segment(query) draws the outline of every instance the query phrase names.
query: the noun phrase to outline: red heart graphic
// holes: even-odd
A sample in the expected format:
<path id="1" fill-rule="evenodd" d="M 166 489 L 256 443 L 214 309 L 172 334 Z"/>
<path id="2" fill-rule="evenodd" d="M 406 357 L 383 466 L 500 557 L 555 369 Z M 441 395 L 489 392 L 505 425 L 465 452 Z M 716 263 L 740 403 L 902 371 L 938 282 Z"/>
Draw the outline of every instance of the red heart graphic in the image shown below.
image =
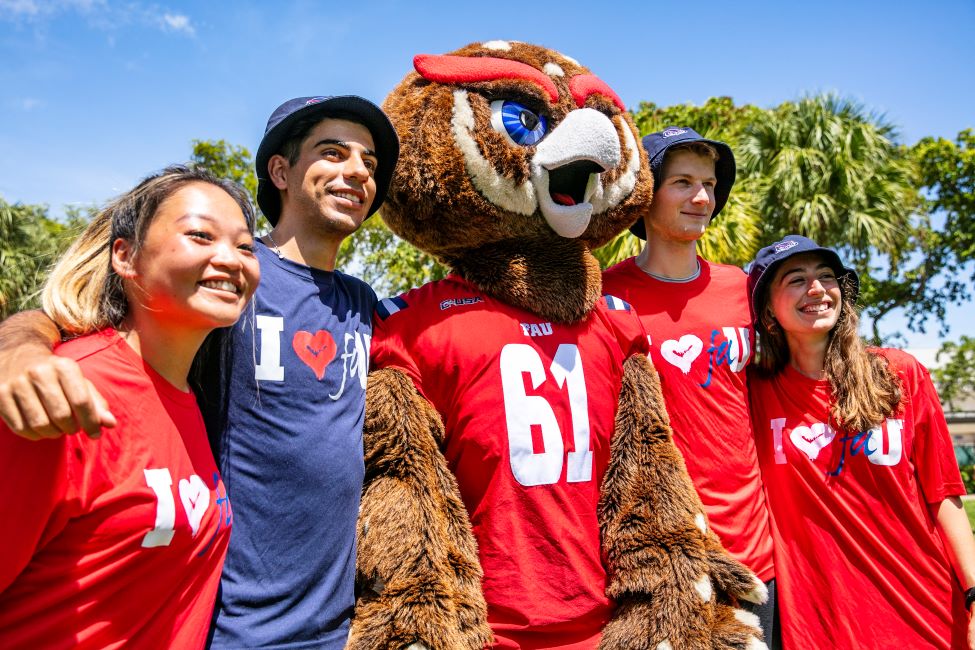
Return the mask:
<path id="1" fill-rule="evenodd" d="M 306 331 L 297 331 L 293 338 L 292 346 L 299 359 L 315 372 L 316 376 L 320 381 L 324 376 L 326 368 L 335 356 L 337 348 L 333 338 L 328 331 L 319 330 L 314 335 Z"/>

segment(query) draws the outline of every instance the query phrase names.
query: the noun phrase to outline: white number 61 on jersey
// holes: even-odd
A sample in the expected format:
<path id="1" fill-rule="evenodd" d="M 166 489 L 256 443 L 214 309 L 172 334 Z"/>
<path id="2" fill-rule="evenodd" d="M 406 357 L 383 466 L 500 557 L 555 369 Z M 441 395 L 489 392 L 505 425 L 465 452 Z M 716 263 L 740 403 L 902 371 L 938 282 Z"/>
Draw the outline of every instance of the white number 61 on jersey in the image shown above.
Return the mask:
<path id="1" fill-rule="evenodd" d="M 564 454 L 563 438 L 553 409 L 544 397 L 526 395 L 523 375 L 528 372 L 533 390 L 537 389 L 547 378 L 539 353 L 527 344 L 508 344 L 501 350 L 500 363 L 511 467 L 515 479 L 524 486 L 555 484 L 560 478 L 565 456 L 568 464 L 566 475 L 568 483 L 591 481 L 593 464 L 586 385 L 581 359 L 577 346 L 572 344 L 560 344 L 549 370 L 559 387 L 567 389 L 573 430 L 574 451 Z M 544 448 L 541 453 L 534 453 L 531 432 L 532 425 L 540 426 Z"/>

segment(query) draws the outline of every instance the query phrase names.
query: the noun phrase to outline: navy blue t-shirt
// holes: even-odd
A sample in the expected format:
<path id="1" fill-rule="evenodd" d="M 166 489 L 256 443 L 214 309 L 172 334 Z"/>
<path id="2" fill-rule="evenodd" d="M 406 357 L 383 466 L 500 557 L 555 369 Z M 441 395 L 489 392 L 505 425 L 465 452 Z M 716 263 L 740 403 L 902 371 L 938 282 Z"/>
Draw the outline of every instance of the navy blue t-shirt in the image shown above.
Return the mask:
<path id="1" fill-rule="evenodd" d="M 355 529 L 364 473 L 362 437 L 366 380 L 375 294 L 366 283 L 339 272 L 325 272 L 282 259 L 259 241 L 255 246 L 263 275 L 252 306 L 230 331 L 216 353 L 219 360 L 206 369 L 203 404 L 218 461 L 232 503 L 234 524 L 215 615 L 211 647 L 343 648 L 354 604 Z M 216 368 L 223 380 L 213 377 Z"/>

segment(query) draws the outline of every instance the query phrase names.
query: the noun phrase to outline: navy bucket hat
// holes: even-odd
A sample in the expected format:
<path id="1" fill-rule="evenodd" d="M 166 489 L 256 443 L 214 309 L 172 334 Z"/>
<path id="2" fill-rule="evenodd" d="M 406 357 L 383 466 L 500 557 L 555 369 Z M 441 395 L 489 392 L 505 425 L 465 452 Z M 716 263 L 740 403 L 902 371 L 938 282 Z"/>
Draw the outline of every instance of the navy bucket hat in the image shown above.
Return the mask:
<path id="1" fill-rule="evenodd" d="M 756 321 L 756 301 L 771 281 L 777 268 L 786 260 L 796 255 L 806 253 L 817 253 L 823 256 L 826 262 L 833 270 L 840 283 L 841 289 L 850 291 L 849 300 L 855 302 L 859 292 L 859 277 L 855 270 L 843 264 L 838 254 L 833 249 L 819 246 L 815 241 L 800 235 L 788 235 L 783 239 L 761 249 L 750 266 L 747 283 L 749 303 L 752 321 Z"/>
<path id="2" fill-rule="evenodd" d="M 680 127 L 670 126 L 661 131 L 650 134 L 642 138 L 642 145 L 647 152 L 654 179 L 654 187 L 659 187 L 662 181 L 662 172 L 667 150 L 675 145 L 693 142 L 700 142 L 710 145 L 718 151 L 718 159 L 715 164 L 716 185 L 714 190 L 715 206 L 711 219 L 717 217 L 726 203 L 736 177 L 735 159 L 730 147 L 725 143 L 704 138 L 690 127 Z M 641 239 L 646 239 L 645 225 L 642 218 L 630 227 L 630 231 Z"/>
<path id="3" fill-rule="evenodd" d="M 255 162 L 258 185 L 257 201 L 262 212 L 272 225 L 276 225 L 281 209 L 279 191 L 269 179 L 267 166 L 270 158 L 280 152 L 280 148 L 292 134 L 292 129 L 296 122 L 306 117 L 317 115 L 324 119 L 333 114 L 349 116 L 369 130 L 374 142 L 378 159 L 378 165 L 375 175 L 376 195 L 370 207 L 367 216 L 374 214 L 385 200 L 399 153 L 399 141 L 393 126 L 383 111 L 375 104 L 359 96 L 335 96 L 301 97 L 288 100 L 279 106 L 269 118 L 264 136 L 258 148 Z"/>

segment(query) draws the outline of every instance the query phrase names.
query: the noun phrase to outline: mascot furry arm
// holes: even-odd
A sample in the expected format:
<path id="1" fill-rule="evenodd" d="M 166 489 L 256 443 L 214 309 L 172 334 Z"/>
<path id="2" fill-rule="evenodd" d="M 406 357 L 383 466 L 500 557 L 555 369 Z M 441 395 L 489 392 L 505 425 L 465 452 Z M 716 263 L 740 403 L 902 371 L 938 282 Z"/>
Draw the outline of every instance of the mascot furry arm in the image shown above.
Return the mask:
<path id="1" fill-rule="evenodd" d="M 628 227 L 651 198 L 652 178 L 634 127 L 614 91 L 577 62 L 552 50 L 522 43 L 495 41 L 467 46 L 447 56 L 416 56 L 415 69 L 387 98 L 385 108 L 400 136 L 403 153 L 382 215 L 393 231 L 419 248 L 442 259 L 456 277 L 383 302 L 378 311 L 405 348 L 423 346 L 422 338 L 457 319 L 469 318 L 462 333 L 477 340 L 496 335 L 491 324 L 472 335 L 471 328 L 505 318 L 543 320 L 538 333 L 595 331 L 609 323 L 610 299 L 602 298 L 600 268 L 589 251 Z M 408 362 L 385 363 L 381 352 L 369 379 L 365 428 L 366 480 L 359 523 L 358 582 L 360 593 L 348 646 L 357 650 L 417 647 L 478 650 L 491 642 L 478 550 L 460 484 L 467 480 L 462 458 L 446 459 L 443 451 L 458 424 L 444 399 L 427 398 L 458 382 L 457 368 L 483 361 L 456 362 L 456 335 L 437 340 L 438 361 L 422 370 Z M 751 572 L 728 556 L 711 531 L 672 438 L 656 374 L 645 355 L 620 346 L 611 360 L 594 352 L 592 367 L 611 367 L 618 373 L 608 417 L 587 424 L 609 432 L 608 461 L 596 473 L 600 489 L 590 508 L 604 561 L 606 593 L 616 603 L 602 632 L 600 648 L 762 648 L 755 617 L 733 607 L 740 599 L 761 600 L 764 588 Z M 393 312 L 443 295 L 446 287 L 463 296 L 442 301 L 429 327 L 412 329 Z M 507 453 L 512 431 L 504 429 L 506 401 L 495 405 L 486 427 Z M 476 372 L 497 374 L 497 352 Z M 604 384 L 592 381 L 591 401 Z M 379 330 L 373 349 L 386 345 Z M 568 349 L 582 349 L 583 334 Z M 522 353 L 528 344 L 506 344 Z"/>

